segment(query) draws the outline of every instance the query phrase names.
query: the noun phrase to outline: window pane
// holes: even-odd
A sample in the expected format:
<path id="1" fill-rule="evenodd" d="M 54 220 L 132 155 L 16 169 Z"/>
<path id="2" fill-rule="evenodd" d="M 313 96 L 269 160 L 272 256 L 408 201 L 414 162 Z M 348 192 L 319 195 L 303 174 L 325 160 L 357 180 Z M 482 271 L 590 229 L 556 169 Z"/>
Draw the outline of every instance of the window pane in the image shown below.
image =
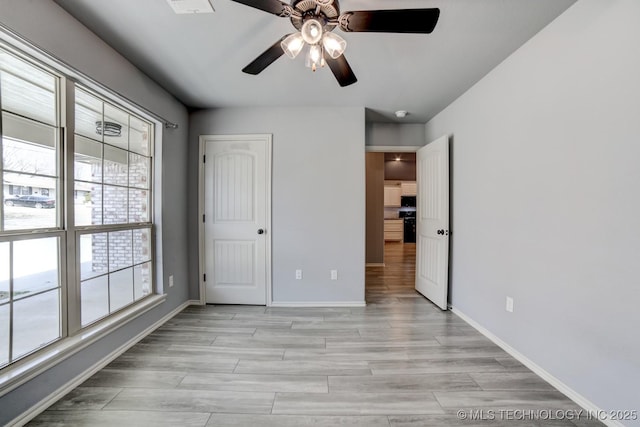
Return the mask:
<path id="1" fill-rule="evenodd" d="M 36 176 L 27 174 L 5 173 L 3 181 L 5 191 L 4 198 L 4 230 L 11 230 L 43 228 L 53 228 L 57 226 L 56 203 L 56 179 Z M 14 189 L 21 188 L 20 194 L 8 195 L 7 190 Z M 41 195 L 45 191 L 49 196 Z"/>
<path id="2" fill-rule="evenodd" d="M 101 100 L 80 90 L 76 89 L 75 100 L 76 100 L 75 109 L 75 134 L 82 135 L 102 142 L 102 135 L 97 132 L 97 123 L 102 123 L 102 118 L 103 104 Z"/>
<path id="3" fill-rule="evenodd" d="M 59 262 L 58 237 L 36 239 L 17 241 L 13 242 L 13 293 L 14 299 L 23 298 L 28 296 L 32 293 L 54 288 L 59 286 L 59 275 L 58 268 Z"/>
<path id="4" fill-rule="evenodd" d="M 127 305 L 131 304 L 134 300 L 133 271 L 133 267 L 110 274 L 109 276 L 110 290 L 110 312 L 114 312 Z"/>
<path id="5" fill-rule="evenodd" d="M 126 186 L 128 182 L 128 164 L 127 151 L 104 145 L 104 182 L 108 184 L 113 184 Z"/>
<path id="6" fill-rule="evenodd" d="M 151 230 L 147 228 L 143 229 L 139 229 L 133 230 L 133 248 L 134 264 L 139 264 L 143 262 L 151 260 Z"/>
<path id="7" fill-rule="evenodd" d="M 103 130 L 104 136 L 104 142 L 124 149 L 128 149 L 129 119 L 129 115 L 123 111 L 108 104 L 105 104 L 104 111 L 104 123 L 105 129 Z"/>
<path id="8" fill-rule="evenodd" d="M 131 153 L 129 156 L 129 186 L 134 187 L 147 189 L 149 181 L 150 159 L 146 157 Z"/>
<path id="9" fill-rule="evenodd" d="M 151 267 L 153 263 L 149 262 L 134 267 L 134 296 L 135 300 L 137 300 L 151 294 L 151 284 L 152 272 Z"/>
<path id="10" fill-rule="evenodd" d="M 13 359 L 20 357 L 38 348 L 43 346 L 60 337 L 60 293 L 58 289 L 18 301 L 13 304 Z"/>
<path id="11" fill-rule="evenodd" d="M 19 172 L 53 176 L 57 176 L 56 148 L 57 144 L 57 128 L 3 112 L 2 116 L 3 148 L 3 165 L 5 170 Z"/>
<path id="12" fill-rule="evenodd" d="M 125 231 L 109 232 L 109 271 L 112 271 L 132 266 L 133 265 L 132 244 L 132 230 L 123 230 Z"/>
<path id="13" fill-rule="evenodd" d="M 74 194 L 75 194 L 74 206 L 75 212 L 75 224 L 79 226 L 90 225 L 98 225 L 102 224 L 102 196 L 103 186 L 99 184 L 95 184 L 83 182 L 76 182 Z"/>
<path id="14" fill-rule="evenodd" d="M 97 182 L 102 182 L 102 144 L 83 137 L 76 136 L 75 141 L 75 158 L 74 169 L 75 179 L 84 181 Z"/>
<path id="15" fill-rule="evenodd" d="M 108 276 L 102 276 L 97 278 L 85 281 L 81 283 L 81 322 L 83 326 L 85 326 L 100 318 L 104 317 L 109 313 Z"/>
<path id="16" fill-rule="evenodd" d="M 9 339 L 10 341 L 9 330 L 10 325 L 9 322 L 9 317 L 10 313 L 8 304 L 0 305 L 0 367 L 8 364 L 9 360 Z"/>
<path id="17" fill-rule="evenodd" d="M 129 189 L 129 223 L 148 222 L 150 221 L 149 208 L 149 190 L 141 190 Z"/>
<path id="18" fill-rule="evenodd" d="M 3 110 L 10 111 L 52 125 L 56 125 L 56 94 L 57 78 L 50 74 L 31 65 L 12 55 L 0 50 L 0 69 L 1 103 Z"/>
<path id="19" fill-rule="evenodd" d="M 0 304 L 1 304 L 9 300 L 9 291 L 10 293 L 9 285 L 10 275 L 9 277 L 10 269 L 10 242 L 2 242 L 0 245 Z"/>
<path id="20" fill-rule="evenodd" d="M 127 188 L 105 185 L 103 191 L 104 191 L 103 198 L 104 196 L 103 205 L 103 218 L 104 224 L 123 224 L 127 223 L 127 210 L 128 212 L 127 204 Z"/>
<path id="21" fill-rule="evenodd" d="M 129 150 L 147 156 L 150 154 L 149 146 L 150 138 L 150 124 L 131 116 L 130 123 Z"/>
<path id="22" fill-rule="evenodd" d="M 81 280 L 84 280 L 108 273 L 108 246 L 107 233 L 96 233 L 81 235 L 80 240 L 80 262 Z"/>
<path id="23" fill-rule="evenodd" d="M 102 185 L 82 182 L 75 182 L 75 198 L 74 202 L 75 222 L 76 226 L 97 225 L 102 224 Z"/>

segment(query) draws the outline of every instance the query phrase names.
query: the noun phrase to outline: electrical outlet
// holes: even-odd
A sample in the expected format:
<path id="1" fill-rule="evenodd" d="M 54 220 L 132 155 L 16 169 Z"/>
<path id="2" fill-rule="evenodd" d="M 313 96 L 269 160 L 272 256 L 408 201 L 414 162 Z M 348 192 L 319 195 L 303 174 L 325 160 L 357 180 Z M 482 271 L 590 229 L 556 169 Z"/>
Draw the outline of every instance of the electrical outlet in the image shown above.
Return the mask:
<path id="1" fill-rule="evenodd" d="M 331 270 L 331 280 L 338 280 L 338 270 Z"/>
<path id="2" fill-rule="evenodd" d="M 295 272 L 295 276 L 296 280 L 302 280 L 302 271 L 301 269 L 297 269 Z"/>
<path id="3" fill-rule="evenodd" d="M 506 311 L 509 312 L 513 312 L 514 310 L 514 301 L 512 297 L 507 296 L 506 299 Z"/>
<path id="4" fill-rule="evenodd" d="M 169 287 L 173 287 L 174 285 L 174 277 L 173 275 L 169 275 Z"/>

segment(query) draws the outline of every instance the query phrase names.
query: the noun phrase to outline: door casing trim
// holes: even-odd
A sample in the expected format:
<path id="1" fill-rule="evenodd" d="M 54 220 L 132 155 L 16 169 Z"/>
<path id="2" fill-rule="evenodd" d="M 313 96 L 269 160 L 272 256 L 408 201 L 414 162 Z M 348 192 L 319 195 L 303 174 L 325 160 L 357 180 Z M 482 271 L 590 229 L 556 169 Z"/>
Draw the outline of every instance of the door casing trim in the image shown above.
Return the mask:
<path id="1" fill-rule="evenodd" d="M 267 180 L 266 184 L 267 192 L 265 199 L 266 203 L 265 210 L 266 210 L 265 227 L 267 231 L 265 234 L 266 244 L 265 258 L 266 292 L 266 306 L 272 306 L 272 242 L 271 238 L 272 230 L 271 212 L 272 192 L 272 134 L 237 134 L 233 135 L 199 135 L 198 165 L 198 271 L 199 293 L 199 301 L 201 305 L 206 305 L 206 285 L 204 279 L 205 266 L 204 247 L 204 223 L 202 220 L 205 206 L 204 199 L 204 163 L 203 159 L 205 152 L 205 144 L 208 141 L 242 142 L 248 141 L 263 140 L 266 145 L 266 172 Z"/>

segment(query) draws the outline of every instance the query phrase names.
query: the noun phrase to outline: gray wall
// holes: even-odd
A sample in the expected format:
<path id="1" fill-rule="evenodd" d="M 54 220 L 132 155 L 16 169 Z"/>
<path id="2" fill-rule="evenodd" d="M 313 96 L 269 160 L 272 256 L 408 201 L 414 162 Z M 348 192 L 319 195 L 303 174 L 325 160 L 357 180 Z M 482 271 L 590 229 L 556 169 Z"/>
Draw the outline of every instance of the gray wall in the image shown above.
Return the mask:
<path id="1" fill-rule="evenodd" d="M 384 263 L 384 157 L 384 153 L 368 152 L 366 155 L 366 263 Z"/>
<path id="2" fill-rule="evenodd" d="M 640 323 L 640 230 L 639 167 L 640 151 L 640 24 L 640 3 L 636 0 L 580 0 L 425 126 L 428 142 L 444 134 L 453 135 L 453 198 L 452 304 L 557 378 L 603 409 L 639 409 L 640 349 L 637 328 Z M 505 312 L 505 296 L 514 296 L 514 313 Z"/>
<path id="3" fill-rule="evenodd" d="M 79 70 L 144 107 L 179 124 L 179 129 L 165 131 L 162 147 L 164 158 L 162 174 L 164 183 L 162 218 L 164 257 L 164 278 L 166 283 L 169 274 L 174 274 L 175 286 L 164 290 L 168 293 L 167 301 L 77 354 L 18 388 L 0 398 L 0 426 L 20 414 L 149 326 L 188 299 L 186 208 L 187 202 L 186 187 L 188 112 L 181 104 L 54 3 L 50 1 L 36 0 L 1 0 L 0 5 L 0 22 Z"/>
<path id="4" fill-rule="evenodd" d="M 421 146 L 425 144 L 425 129 L 423 124 L 408 124 L 386 123 L 370 122 L 366 124 L 366 146 Z"/>
<path id="5" fill-rule="evenodd" d="M 365 129 L 364 108 L 230 108 L 198 111 L 191 115 L 189 180 L 191 283 L 197 286 L 197 206 L 198 136 L 205 134 L 273 134 L 272 198 L 272 257 L 273 301 L 278 302 L 364 302 L 365 226 Z M 330 269 L 339 269 L 339 281 L 330 281 Z M 303 281 L 295 280 L 295 269 L 303 269 Z"/>

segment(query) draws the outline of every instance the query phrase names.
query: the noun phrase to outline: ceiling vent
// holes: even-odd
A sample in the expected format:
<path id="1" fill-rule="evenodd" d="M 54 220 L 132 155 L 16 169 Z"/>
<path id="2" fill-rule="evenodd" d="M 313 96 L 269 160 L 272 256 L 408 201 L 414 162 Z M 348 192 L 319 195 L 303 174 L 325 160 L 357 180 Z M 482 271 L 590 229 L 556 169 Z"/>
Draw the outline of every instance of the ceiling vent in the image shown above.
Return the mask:
<path id="1" fill-rule="evenodd" d="M 209 0 L 166 0 L 176 14 L 195 14 L 214 13 L 214 10 Z"/>

